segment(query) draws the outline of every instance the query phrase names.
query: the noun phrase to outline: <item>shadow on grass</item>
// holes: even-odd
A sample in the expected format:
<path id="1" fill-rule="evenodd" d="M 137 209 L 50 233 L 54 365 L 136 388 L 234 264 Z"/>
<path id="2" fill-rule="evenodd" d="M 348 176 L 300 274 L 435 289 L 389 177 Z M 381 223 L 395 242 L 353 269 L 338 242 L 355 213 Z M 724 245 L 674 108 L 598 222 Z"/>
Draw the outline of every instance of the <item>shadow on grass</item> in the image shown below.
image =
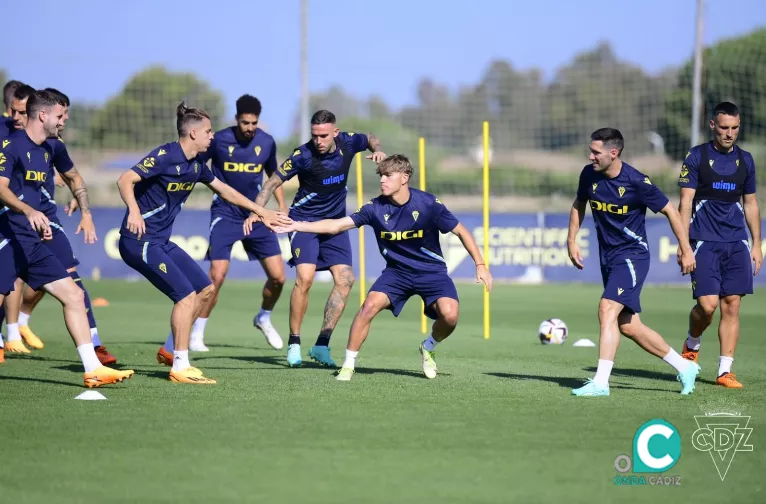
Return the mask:
<path id="1" fill-rule="evenodd" d="M 61 385 L 70 387 L 74 387 L 78 388 L 83 389 L 83 385 L 81 381 L 74 382 L 67 382 L 36 377 L 7 376 L 0 376 L 0 381 L 7 380 L 12 380 L 28 382 L 34 382 L 46 384 Z"/>
<path id="2" fill-rule="evenodd" d="M 676 381 L 676 374 L 671 373 L 652 371 L 643 369 L 627 368 L 613 368 L 611 376 L 615 377 L 640 378 L 663 381 L 668 381 L 672 382 Z M 715 385 L 715 382 L 710 380 L 702 379 L 698 377 L 695 382 Z M 597 367 L 586 367 L 588 368 L 583 368 L 585 372 L 594 373 L 597 371 Z"/>
<path id="3" fill-rule="evenodd" d="M 501 378 L 516 380 L 532 380 L 553 383 L 557 384 L 563 388 L 575 389 L 585 385 L 586 379 L 581 379 L 566 377 L 547 376 L 537 375 L 529 375 L 506 373 L 485 373 L 485 374 Z M 633 387 L 620 382 L 617 383 L 613 381 L 610 384 L 610 389 L 632 390 L 651 391 L 673 393 L 677 393 L 667 390 L 654 388 L 640 387 Z"/>

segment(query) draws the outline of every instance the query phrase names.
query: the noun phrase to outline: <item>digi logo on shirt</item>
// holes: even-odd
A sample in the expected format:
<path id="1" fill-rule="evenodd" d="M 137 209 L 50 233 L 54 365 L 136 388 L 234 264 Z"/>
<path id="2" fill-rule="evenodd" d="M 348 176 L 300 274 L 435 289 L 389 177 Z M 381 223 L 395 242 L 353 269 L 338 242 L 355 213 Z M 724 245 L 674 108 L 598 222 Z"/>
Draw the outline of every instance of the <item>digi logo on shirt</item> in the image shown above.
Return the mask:
<path id="1" fill-rule="evenodd" d="M 260 173 L 262 170 L 262 164 L 249 163 L 235 162 L 225 162 L 223 166 L 224 171 L 230 172 L 247 173 Z"/>
<path id="2" fill-rule="evenodd" d="M 167 188 L 167 192 L 186 192 L 190 191 L 194 188 L 195 184 L 194 182 L 169 182 Z"/>
<path id="3" fill-rule="evenodd" d="M 605 212 L 619 215 L 623 215 L 628 213 L 628 205 L 623 205 L 611 204 L 598 201 L 594 200 L 590 200 L 590 205 L 593 211 L 601 211 Z"/>
<path id="4" fill-rule="evenodd" d="M 29 181 L 38 182 L 45 182 L 47 178 L 47 173 L 38 171 L 27 171 L 26 173 L 25 180 Z"/>
<path id="5" fill-rule="evenodd" d="M 381 239 L 392 241 L 398 241 L 417 238 L 423 238 L 423 230 L 390 231 L 381 231 L 380 234 Z"/>

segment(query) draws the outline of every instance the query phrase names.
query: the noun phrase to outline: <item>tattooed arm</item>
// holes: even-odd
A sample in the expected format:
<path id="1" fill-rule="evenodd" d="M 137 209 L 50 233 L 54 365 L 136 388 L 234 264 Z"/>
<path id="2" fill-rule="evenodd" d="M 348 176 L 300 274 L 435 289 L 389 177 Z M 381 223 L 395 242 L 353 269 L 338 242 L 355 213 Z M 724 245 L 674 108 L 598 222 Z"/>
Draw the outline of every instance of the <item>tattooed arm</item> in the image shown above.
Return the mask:
<path id="1" fill-rule="evenodd" d="M 381 145 L 380 141 L 376 136 L 371 133 L 367 133 L 368 146 L 368 150 L 373 153 L 365 158 L 370 159 L 377 163 L 379 163 L 386 158 L 386 154 L 381 150 Z"/>
<path id="2" fill-rule="evenodd" d="M 82 217 L 75 234 L 79 234 L 82 230 L 84 233 L 84 238 L 85 242 L 91 244 L 98 240 L 90 209 L 88 190 L 82 177 L 76 167 L 73 167 L 60 175 L 71 191 L 77 201 Z"/>

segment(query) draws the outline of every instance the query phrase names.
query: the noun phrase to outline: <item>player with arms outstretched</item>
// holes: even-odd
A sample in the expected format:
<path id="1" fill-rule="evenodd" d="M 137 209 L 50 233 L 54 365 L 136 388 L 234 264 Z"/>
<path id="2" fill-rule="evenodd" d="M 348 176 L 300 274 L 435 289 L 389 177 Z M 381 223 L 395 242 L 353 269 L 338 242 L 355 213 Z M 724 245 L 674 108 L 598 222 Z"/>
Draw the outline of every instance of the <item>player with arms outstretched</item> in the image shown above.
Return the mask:
<path id="1" fill-rule="evenodd" d="M 609 378 L 620 341 L 620 333 L 631 339 L 648 352 L 662 359 L 675 368 L 682 386 L 682 396 L 693 392 L 699 369 L 697 364 L 684 359 L 655 331 L 643 324 L 638 315 L 641 311 L 640 294 L 650 266 L 650 253 L 646 238 L 645 220 L 647 208 L 665 215 L 682 248 L 679 264 L 684 275 L 694 270 L 694 256 L 679 214 L 659 188 L 654 185 L 648 177 L 620 159 L 624 146 L 623 136 L 617 129 L 603 128 L 591 134 L 589 165 L 582 170 L 576 197 L 571 210 L 568 237 L 568 249 L 570 260 L 579 269 L 583 269 L 582 256 L 576 238 L 585 215 L 585 206 L 589 202 L 596 227 L 599 246 L 599 255 L 604 288 L 598 310 L 600 329 L 598 366 L 595 377 L 580 388 L 571 391 L 576 396 L 609 396 Z"/>
<path id="2" fill-rule="evenodd" d="M 213 293 L 214 288 L 208 276 L 188 254 L 170 240 L 173 223 L 197 182 L 204 183 L 220 197 L 259 216 L 267 226 L 291 222 L 287 217 L 257 205 L 215 177 L 201 155 L 209 148 L 213 135 L 210 118 L 202 109 L 188 108 L 182 102 L 176 109 L 179 140 L 154 149 L 135 166 L 121 175 L 118 181 L 120 194 L 127 208 L 120 232 L 119 251 L 125 263 L 141 274 L 174 303 L 170 319 L 171 331 L 164 348 L 160 348 L 157 355 L 158 362 L 170 366 L 169 379 L 174 382 L 198 384 L 214 384 L 215 380 L 205 377 L 201 371 L 189 364 L 188 349 L 192 323 Z"/>
<path id="3" fill-rule="evenodd" d="M 434 195 L 408 187 L 413 171 L 412 165 L 405 156 L 396 154 L 382 160 L 377 169 L 381 182 L 381 195 L 365 204 L 351 216 L 310 222 L 295 222 L 288 227 L 278 228 L 278 232 L 298 232 L 336 235 L 368 224 L 374 231 L 379 249 L 386 262 L 386 267 L 371 288 L 365 301 L 352 322 L 344 362 L 336 380 L 350 381 L 354 373 L 356 358 L 369 332 L 372 320 L 383 310 L 388 309 L 398 316 L 409 298 L 416 295 L 421 297 L 425 306 L 424 313 L 434 321 L 431 334 L 420 346 L 422 370 L 427 378 L 432 379 L 438 374 L 435 356 L 436 345 L 452 334 L 458 324 L 459 300 L 455 284 L 448 275 L 439 240 L 439 233 L 452 233 L 458 236 L 476 265 L 476 278 L 491 291 L 492 279 L 472 235 Z"/>
<path id="4" fill-rule="evenodd" d="M 326 110 L 319 110 L 311 119 L 311 141 L 298 147 L 265 183 L 256 200 L 257 205 L 265 205 L 274 191 L 286 181 L 298 175 L 300 185 L 289 214 L 292 219 L 310 221 L 346 217 L 346 205 L 348 174 L 355 155 L 366 150 L 373 152 L 367 158 L 379 163 L 385 157 L 375 136 L 341 131 L 336 127 L 336 115 Z M 335 235 L 321 235 L 310 232 L 295 232 L 290 237 L 292 256 L 289 264 L 296 267 L 296 278 L 290 301 L 290 334 L 288 342 L 287 361 L 289 366 L 298 366 L 302 364 L 300 331 L 307 308 L 309 292 L 316 272 L 329 270 L 333 276 L 334 286 L 326 303 L 322 328 L 314 345 L 309 352 L 309 357 L 327 367 L 337 367 L 330 355 L 329 342 L 333 331 L 343 312 L 354 281 L 351 246 L 348 233 L 344 231 Z M 246 221 L 246 233 L 250 222 Z"/>
<path id="5" fill-rule="evenodd" d="M 756 170 L 752 154 L 735 145 L 740 131 L 740 117 L 738 107 L 729 101 L 715 106 L 710 124 L 714 140 L 691 149 L 683 163 L 678 184 L 682 190 L 679 209 L 684 224 L 687 228 L 698 266 L 691 276 L 693 296 L 696 302 L 689 315 L 689 328 L 682 352 L 682 357 L 697 362 L 702 333 L 708 328 L 719 305 L 721 314 L 718 331 L 720 345 L 719 364 L 716 383 L 727 388 L 744 388 L 731 371 L 735 351 L 739 337 L 740 318 L 739 314 L 742 297 L 753 293 L 753 278 L 760 270 L 763 260 L 761 245 L 761 218 L 756 192 Z M 752 248 L 748 240 L 748 228 L 753 240 Z"/>
<path id="6" fill-rule="evenodd" d="M 0 278 L 8 278 L 12 270 L 31 287 L 36 290 L 43 289 L 52 295 L 62 304 L 67 328 L 77 348 L 85 369 L 84 382 L 87 387 L 95 387 L 124 380 L 134 375 L 132 370 L 119 371 L 103 366 L 97 357 L 91 340 L 83 293 L 60 262 L 42 242 L 40 236 L 49 241 L 52 237 L 49 219 L 40 210 L 43 184 L 53 169 L 53 151 L 47 139 L 56 135 L 63 122 L 64 108 L 56 95 L 46 91 L 37 91 L 30 96 L 26 105 L 28 120 L 24 130 L 16 132 L 3 141 L 4 146 L 0 152 L 5 161 L 0 170 L 0 201 L 7 206 L 0 211 L 0 231 L 13 249 L 13 261 L 0 262 Z"/>
<path id="7" fill-rule="evenodd" d="M 275 349 L 283 348 L 283 341 L 271 322 L 270 315 L 281 294 L 285 280 L 285 269 L 277 236 L 261 223 L 255 224 L 249 234 L 244 234 L 243 225 L 249 215 L 248 211 L 214 196 L 211 211 L 209 247 L 205 258 L 210 261 L 209 275 L 216 289 L 210 300 L 202 309 L 193 326 L 190 345 L 191 351 L 207 351 L 204 341 L 204 330 L 211 313 L 216 304 L 230 264 L 232 248 L 236 242 L 241 241 L 248 258 L 259 261 L 267 277 L 262 293 L 261 309 L 253 320 L 254 326 L 263 332 L 269 345 Z M 277 147 L 273 137 L 258 127 L 259 118 L 262 111 L 261 101 L 247 93 L 236 101 L 236 125 L 216 132 L 210 147 L 205 156 L 210 158 L 213 174 L 251 200 L 255 200 L 261 189 L 265 173 L 270 176 L 277 171 Z M 281 212 L 287 213 L 283 187 L 278 187 L 274 194 Z"/>

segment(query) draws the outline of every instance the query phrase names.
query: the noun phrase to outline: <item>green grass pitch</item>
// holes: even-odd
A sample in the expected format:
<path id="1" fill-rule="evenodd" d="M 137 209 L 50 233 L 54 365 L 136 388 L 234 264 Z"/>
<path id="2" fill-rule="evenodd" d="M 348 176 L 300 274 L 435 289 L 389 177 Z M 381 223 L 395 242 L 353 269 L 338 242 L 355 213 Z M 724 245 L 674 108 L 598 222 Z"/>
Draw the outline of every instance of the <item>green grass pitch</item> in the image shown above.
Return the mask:
<path id="1" fill-rule="evenodd" d="M 31 326 L 47 345 L 29 357 L 8 356 L 0 368 L 0 421 L 4 430 L 0 446 L 0 503 L 162 502 L 451 503 L 555 502 L 559 503 L 630 502 L 764 502 L 766 431 L 765 290 L 743 300 L 740 344 L 733 369 L 747 388 L 733 391 L 714 386 L 719 352 L 715 326 L 704 336 L 701 356 L 702 374 L 694 395 L 681 398 L 673 369 L 623 338 L 611 382 L 610 398 L 574 398 L 570 391 L 595 372 L 597 349 L 572 347 L 578 338 L 598 339 L 596 309 L 600 292 L 597 286 L 569 285 L 525 286 L 498 285 L 492 295 L 492 333 L 489 341 L 482 339 L 482 288 L 460 283 L 461 319 L 456 333 L 436 349 L 440 376 L 429 382 L 421 374 L 417 349 L 421 340 L 418 299 L 412 299 L 398 320 L 386 311 L 375 321 L 351 383 L 336 383 L 331 371 L 306 362 L 301 369 L 286 368 L 283 351 L 272 351 L 251 324 L 260 296 L 260 282 L 228 282 L 207 328 L 208 354 L 191 354 L 192 362 L 220 382 L 213 386 L 178 385 L 167 381 L 167 369 L 155 363 L 155 353 L 168 332 L 169 301 L 145 282 L 87 281 L 91 297 L 106 297 L 112 305 L 95 309 L 103 341 L 136 376 L 125 383 L 99 389 L 109 401 L 74 401 L 82 390 L 82 370 L 55 301 L 45 299 L 32 318 Z M 631 452 L 635 429 L 650 418 L 663 418 L 677 427 L 683 440 L 681 458 L 667 474 L 681 477 L 681 486 L 615 486 L 614 458 Z M 724 481 L 719 478 L 709 453 L 693 449 L 694 415 L 723 411 L 751 415 L 753 452 L 738 452 Z M 644 288 L 644 319 L 680 351 L 691 302 L 689 288 Z M 315 283 L 303 332 L 304 357 L 318 330 L 329 286 Z M 564 346 L 541 346 L 535 335 L 539 322 L 550 316 L 564 319 L 571 331 Z M 341 364 L 349 326 L 358 305 L 357 285 L 332 341 L 333 356 Z M 289 284 L 272 318 L 286 340 Z"/>

